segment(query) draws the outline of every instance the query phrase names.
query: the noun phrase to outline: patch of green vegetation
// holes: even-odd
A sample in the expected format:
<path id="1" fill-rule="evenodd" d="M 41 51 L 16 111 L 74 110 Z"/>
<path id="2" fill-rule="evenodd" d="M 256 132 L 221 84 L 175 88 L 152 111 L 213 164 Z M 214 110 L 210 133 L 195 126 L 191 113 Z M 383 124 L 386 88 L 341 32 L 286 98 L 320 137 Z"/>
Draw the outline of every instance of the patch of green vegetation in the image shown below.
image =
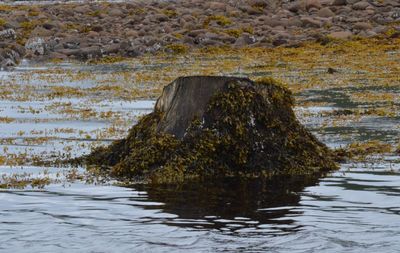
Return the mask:
<path id="1" fill-rule="evenodd" d="M 173 18 L 178 16 L 178 13 L 174 10 L 166 10 L 168 9 L 164 10 L 163 9 L 162 13 L 170 18 Z"/>
<path id="2" fill-rule="evenodd" d="M 115 142 L 110 146 L 97 149 L 84 159 L 85 164 L 100 166 L 114 176 L 121 179 L 146 181 L 157 184 L 174 183 L 197 179 L 201 180 L 212 177 L 240 177 L 244 178 L 263 177 L 271 177 L 277 175 L 308 175 L 322 173 L 337 168 L 333 153 L 306 130 L 297 120 L 291 108 L 294 102 L 290 91 L 267 77 L 250 86 L 243 86 L 235 82 L 227 84 L 224 90 L 214 95 L 210 102 L 202 120 L 194 119 L 186 130 L 185 137 L 181 140 L 171 135 L 157 131 L 157 126 L 163 118 L 163 113 L 157 111 L 145 116 L 131 129 L 127 138 Z"/>
<path id="3" fill-rule="evenodd" d="M 211 15 L 213 16 L 208 16 L 204 21 L 203 25 L 205 26 L 203 27 L 208 27 L 210 23 L 214 21 L 215 22 L 219 25 L 224 27 L 232 24 L 232 22 L 228 17 L 220 15 Z"/>
<path id="4" fill-rule="evenodd" d="M 175 54 L 184 54 L 188 52 L 189 51 L 189 47 L 187 45 L 181 44 L 170 44 L 165 47 L 165 51 Z"/>
<path id="5" fill-rule="evenodd" d="M 40 12 L 39 14 L 39 10 L 38 10 L 33 9 L 29 11 L 28 14 L 29 16 L 34 17 L 39 16 Z"/>
<path id="6" fill-rule="evenodd" d="M 30 21 L 25 21 L 20 23 L 20 26 L 23 30 L 22 35 L 17 38 L 17 42 L 22 45 L 24 45 L 24 43 L 29 37 L 31 33 L 37 26 L 41 25 L 44 21 L 45 20 L 32 20 Z"/>
<path id="7" fill-rule="evenodd" d="M 51 183 L 50 177 L 36 178 L 31 179 L 26 177 L 26 175 L 16 175 L 8 176 L 8 177 L 3 175 L 0 181 L 0 189 L 23 189 L 29 186 L 33 188 L 42 189 L 47 185 Z"/>
<path id="8" fill-rule="evenodd" d="M 3 26 L 7 24 L 7 21 L 1 18 L 0 19 L 0 26 Z"/>
<path id="9" fill-rule="evenodd" d="M 355 142 L 348 145 L 345 149 L 349 158 L 359 158 L 364 159 L 366 156 L 374 154 L 380 154 L 391 153 L 394 149 L 391 144 L 382 142 L 377 140 L 369 140 L 371 141 L 363 142 Z"/>
<path id="10" fill-rule="evenodd" d="M 229 30 L 225 30 L 225 33 L 236 38 L 240 37 L 243 32 L 241 29 L 227 29 Z"/>
<path id="11" fill-rule="evenodd" d="M 91 64 L 111 64 L 121 62 L 127 59 L 125 58 L 127 57 L 117 56 L 107 56 L 97 59 L 93 59 L 88 62 Z"/>

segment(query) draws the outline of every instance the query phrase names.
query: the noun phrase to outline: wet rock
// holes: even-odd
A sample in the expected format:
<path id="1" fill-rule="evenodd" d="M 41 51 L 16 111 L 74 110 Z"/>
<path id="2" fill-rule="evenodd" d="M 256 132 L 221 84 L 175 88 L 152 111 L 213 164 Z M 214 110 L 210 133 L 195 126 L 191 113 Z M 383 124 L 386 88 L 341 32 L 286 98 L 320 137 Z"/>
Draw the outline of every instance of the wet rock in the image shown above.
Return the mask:
<path id="1" fill-rule="evenodd" d="M 46 44 L 45 40 L 41 37 L 33 37 L 28 40 L 25 45 L 25 49 L 27 50 L 27 53 L 30 53 L 34 55 L 44 55 L 46 52 Z"/>
<path id="2" fill-rule="evenodd" d="M 0 40 L 10 39 L 15 40 L 16 38 L 16 33 L 14 29 L 8 29 L 0 31 Z"/>
<path id="3" fill-rule="evenodd" d="M 340 6 L 345 5 L 347 4 L 347 0 L 333 0 L 332 5 L 336 6 Z"/>
<path id="4" fill-rule="evenodd" d="M 292 109 L 293 101 L 289 91 L 273 80 L 268 78 L 255 82 L 245 78 L 206 76 L 181 77 L 165 87 L 155 106 L 154 112 L 144 117 L 131 129 L 128 138 L 114 142 L 110 147 L 97 149 L 91 154 L 83 158 L 86 164 L 99 165 L 108 170 L 115 177 L 133 180 L 138 179 L 157 184 L 170 183 L 178 183 L 191 180 L 224 177 L 262 177 L 270 175 L 318 175 L 337 168 L 330 150 L 310 133 L 298 122 Z"/>

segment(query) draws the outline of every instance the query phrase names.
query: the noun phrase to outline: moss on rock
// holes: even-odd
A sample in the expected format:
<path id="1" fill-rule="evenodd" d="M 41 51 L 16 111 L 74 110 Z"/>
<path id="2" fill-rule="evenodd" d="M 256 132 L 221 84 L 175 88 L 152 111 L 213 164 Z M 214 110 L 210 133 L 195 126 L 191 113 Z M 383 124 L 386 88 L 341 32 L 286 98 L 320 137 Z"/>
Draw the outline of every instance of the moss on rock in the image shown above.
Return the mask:
<path id="1" fill-rule="evenodd" d="M 212 177 L 238 176 L 243 177 L 270 177 L 276 175 L 308 175 L 325 172 L 337 168 L 332 153 L 324 144 L 320 142 L 298 122 L 292 109 L 293 99 L 290 91 L 280 84 L 269 78 L 254 82 L 248 79 L 216 77 L 188 77 L 167 86 L 163 92 L 169 94 L 167 98 L 162 95 L 154 112 L 143 117 L 131 130 L 127 138 L 115 142 L 108 147 L 97 149 L 85 158 L 86 164 L 99 165 L 110 170 L 111 175 L 123 179 L 148 181 L 154 183 L 171 183 L 180 182 L 190 179 L 202 179 Z M 199 82 L 207 88 L 204 83 L 218 83 L 219 87 L 208 87 L 212 92 L 207 100 L 188 104 L 188 113 L 193 116 L 188 123 L 177 121 L 180 127 L 185 126 L 184 134 L 174 134 L 174 128 L 163 128 L 170 119 L 171 112 L 176 104 L 182 103 L 181 99 L 187 102 L 183 96 L 182 90 L 191 88 L 190 82 Z M 193 112 L 193 106 L 206 105 L 201 111 L 197 108 Z M 172 116 L 179 117 L 183 113 L 179 111 Z"/>

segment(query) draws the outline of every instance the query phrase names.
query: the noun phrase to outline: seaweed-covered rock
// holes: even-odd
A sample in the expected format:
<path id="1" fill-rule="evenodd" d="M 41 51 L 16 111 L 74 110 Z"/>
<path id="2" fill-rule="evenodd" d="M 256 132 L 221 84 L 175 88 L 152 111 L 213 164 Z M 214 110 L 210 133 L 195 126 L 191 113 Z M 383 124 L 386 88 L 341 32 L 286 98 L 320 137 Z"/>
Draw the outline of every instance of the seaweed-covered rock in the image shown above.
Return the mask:
<path id="1" fill-rule="evenodd" d="M 255 82 L 246 78 L 195 76 L 179 78 L 164 88 L 163 92 L 156 104 L 154 112 L 143 117 L 130 131 L 126 139 L 117 141 L 108 147 L 99 148 L 84 158 L 87 164 L 100 166 L 109 170 L 112 175 L 119 178 L 133 180 L 143 180 L 155 183 L 172 183 L 192 179 L 199 179 L 231 176 L 246 177 L 270 177 L 274 175 L 316 175 L 337 168 L 330 150 L 320 142 L 298 122 L 292 109 L 293 101 L 290 91 L 269 77 Z"/>

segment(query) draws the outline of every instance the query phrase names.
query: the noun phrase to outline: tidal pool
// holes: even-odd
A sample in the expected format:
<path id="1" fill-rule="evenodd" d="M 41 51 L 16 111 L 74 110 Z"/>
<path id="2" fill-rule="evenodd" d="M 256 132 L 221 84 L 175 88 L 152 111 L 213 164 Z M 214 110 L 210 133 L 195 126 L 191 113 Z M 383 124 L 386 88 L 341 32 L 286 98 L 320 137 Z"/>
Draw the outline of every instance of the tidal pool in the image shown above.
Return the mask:
<path id="1" fill-rule="evenodd" d="M 122 137 L 139 116 L 151 112 L 160 84 L 156 85 L 137 73 L 144 69 L 148 71 L 160 71 L 171 66 L 151 62 L 146 64 L 127 63 L 110 66 L 62 64 L 55 66 L 41 66 L 23 65 L 12 72 L 0 72 L 0 183 L 36 178 L 47 178 L 46 184 L 33 188 L 28 184 L 23 188 L 5 188 L 0 191 L 0 252 L 253 252 L 397 252 L 400 246 L 400 157 L 394 152 L 370 156 L 364 160 L 343 163 L 340 170 L 318 180 L 285 180 L 267 183 L 254 181 L 244 183 L 231 180 L 222 182 L 208 182 L 202 185 L 188 185 L 153 188 L 144 185 L 118 186 L 110 182 L 87 183 L 78 177 L 71 177 L 71 168 L 53 167 L 45 164 L 59 158 L 68 158 L 87 153 L 94 147 Z M 312 87 L 296 93 L 298 104 L 296 112 L 301 122 L 330 147 L 339 147 L 355 141 L 378 140 L 395 146 L 399 143 L 400 129 L 399 113 L 396 106 L 393 114 L 363 113 L 372 108 L 387 108 L 375 101 L 359 101 L 351 95 L 360 92 L 356 89 L 324 88 Z M 367 85 L 362 92 L 371 93 L 380 92 L 381 88 Z M 73 174 L 84 174 L 84 170 L 79 168 Z M 391 93 L 399 95 L 399 89 L 391 89 Z M 319 75 L 318 71 L 309 75 Z M 241 76 L 247 73 L 234 73 Z"/>

